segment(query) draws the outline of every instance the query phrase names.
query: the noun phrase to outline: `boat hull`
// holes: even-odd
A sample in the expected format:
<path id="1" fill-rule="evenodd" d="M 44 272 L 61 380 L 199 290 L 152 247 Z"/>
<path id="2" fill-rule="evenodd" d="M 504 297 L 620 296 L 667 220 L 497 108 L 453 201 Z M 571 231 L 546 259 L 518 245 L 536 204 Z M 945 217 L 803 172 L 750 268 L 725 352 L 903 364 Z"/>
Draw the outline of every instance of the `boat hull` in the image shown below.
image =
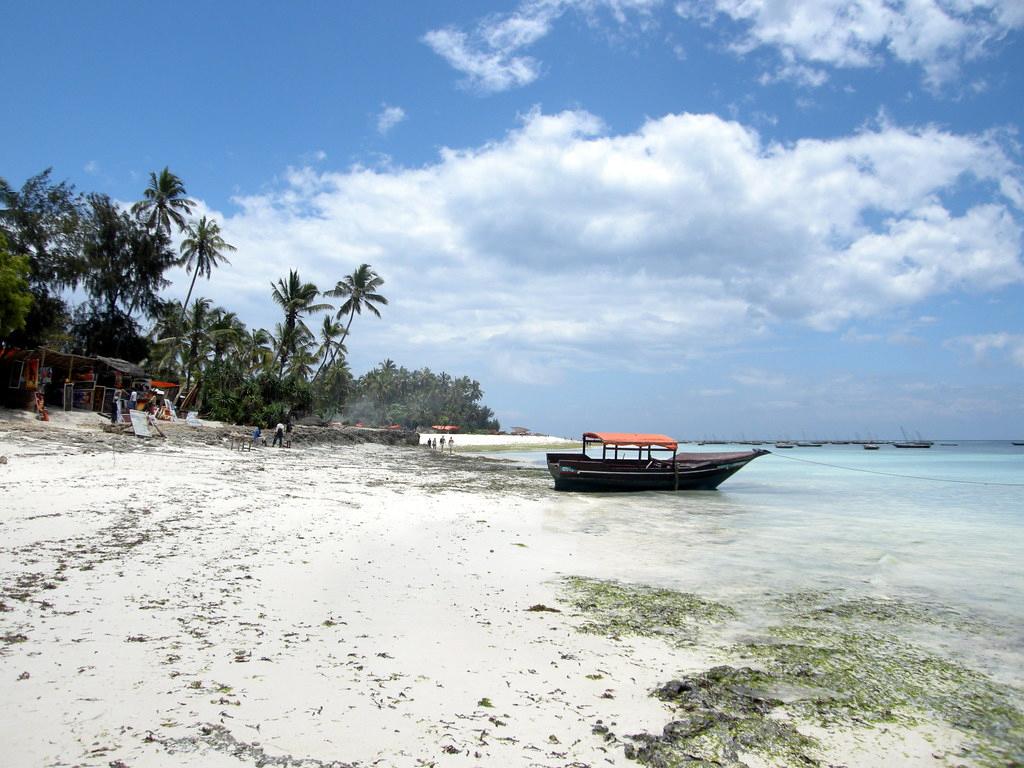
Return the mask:
<path id="1" fill-rule="evenodd" d="M 670 461 L 604 461 L 583 456 L 579 453 L 565 454 L 547 454 L 548 470 L 554 480 L 556 490 L 586 491 L 660 491 L 713 490 L 755 458 L 771 452 L 760 450 L 725 454 L 678 454 L 675 470 Z"/>

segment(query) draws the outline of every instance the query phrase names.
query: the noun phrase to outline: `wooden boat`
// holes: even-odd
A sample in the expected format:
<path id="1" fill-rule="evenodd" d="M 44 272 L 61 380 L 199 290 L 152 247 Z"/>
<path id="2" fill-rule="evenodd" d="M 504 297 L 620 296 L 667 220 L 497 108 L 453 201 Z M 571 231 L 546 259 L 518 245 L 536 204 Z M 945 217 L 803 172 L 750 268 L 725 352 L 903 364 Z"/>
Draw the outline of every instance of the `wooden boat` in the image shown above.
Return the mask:
<path id="1" fill-rule="evenodd" d="M 763 449 L 723 453 L 677 453 L 678 441 L 666 435 L 625 433 L 588 432 L 583 434 L 583 450 L 579 453 L 547 453 L 547 466 L 558 490 L 631 491 L 662 490 L 714 490 L 725 480 L 755 458 L 771 452 Z M 594 454 L 598 445 L 601 449 L 600 458 L 588 455 L 588 448 Z"/>
<path id="2" fill-rule="evenodd" d="M 901 427 L 901 431 L 904 439 L 900 442 L 893 442 L 892 445 L 897 448 L 923 449 L 927 449 L 932 447 L 934 443 L 931 441 L 921 439 L 920 434 L 919 433 L 916 440 L 908 438 L 905 430 Z"/>

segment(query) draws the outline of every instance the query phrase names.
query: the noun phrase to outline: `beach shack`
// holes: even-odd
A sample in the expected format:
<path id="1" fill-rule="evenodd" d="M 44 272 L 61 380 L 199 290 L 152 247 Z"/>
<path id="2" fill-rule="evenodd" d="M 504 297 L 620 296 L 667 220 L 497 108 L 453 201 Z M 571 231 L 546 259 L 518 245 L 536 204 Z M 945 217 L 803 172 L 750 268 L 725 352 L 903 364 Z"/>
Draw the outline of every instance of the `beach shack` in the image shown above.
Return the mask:
<path id="1" fill-rule="evenodd" d="M 68 354 L 44 348 L 31 350 L 0 349 L 0 403 L 7 407 L 39 410 L 92 411 L 108 415 L 112 412 L 115 392 L 119 389 L 140 392 L 142 402 L 150 401 L 156 389 L 171 402 L 179 389 L 176 382 L 156 381 L 139 365 L 116 358 Z"/>

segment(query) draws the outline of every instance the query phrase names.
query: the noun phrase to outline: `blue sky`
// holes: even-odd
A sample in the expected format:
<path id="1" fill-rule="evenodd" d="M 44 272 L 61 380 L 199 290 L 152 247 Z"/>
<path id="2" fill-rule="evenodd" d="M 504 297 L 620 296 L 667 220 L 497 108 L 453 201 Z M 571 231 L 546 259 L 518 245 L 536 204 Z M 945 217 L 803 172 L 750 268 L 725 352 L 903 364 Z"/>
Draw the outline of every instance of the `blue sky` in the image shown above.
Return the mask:
<path id="1" fill-rule="evenodd" d="M 382 319 L 358 318 L 347 346 L 357 375 L 383 359 L 477 377 L 502 423 L 570 435 L 586 429 L 664 431 L 679 437 L 899 435 L 900 427 L 932 437 L 1024 438 L 1024 259 L 1024 171 L 1019 132 L 1024 118 L 1024 6 L 1017 0 L 707 0 L 536 0 L 486 3 L 90 4 L 34 5 L 4 2 L 6 46 L 0 174 L 15 185 L 50 165 L 56 177 L 129 203 L 139 197 L 149 172 L 169 165 L 239 251 L 198 290 L 257 327 L 277 322 L 268 284 L 293 268 L 325 289 L 366 261 L 383 276 L 390 303 Z M 184 297 L 188 279 L 178 272 L 168 294 Z"/>

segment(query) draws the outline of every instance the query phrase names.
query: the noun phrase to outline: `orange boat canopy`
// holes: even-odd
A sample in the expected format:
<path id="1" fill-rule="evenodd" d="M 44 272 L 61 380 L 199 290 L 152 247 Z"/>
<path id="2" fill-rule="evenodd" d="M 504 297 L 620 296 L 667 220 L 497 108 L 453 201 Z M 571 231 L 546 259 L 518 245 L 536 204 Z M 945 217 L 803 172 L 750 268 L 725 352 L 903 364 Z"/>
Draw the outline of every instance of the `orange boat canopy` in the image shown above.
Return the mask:
<path id="1" fill-rule="evenodd" d="M 453 432 L 459 430 L 460 427 L 455 425 L 432 425 L 432 429 L 436 431 Z"/>
<path id="2" fill-rule="evenodd" d="M 639 447 L 662 447 L 674 451 L 678 446 L 678 441 L 668 436 L 657 434 L 625 433 L 599 432 L 585 432 L 583 436 L 584 441 L 597 441 L 607 445 Z"/>

